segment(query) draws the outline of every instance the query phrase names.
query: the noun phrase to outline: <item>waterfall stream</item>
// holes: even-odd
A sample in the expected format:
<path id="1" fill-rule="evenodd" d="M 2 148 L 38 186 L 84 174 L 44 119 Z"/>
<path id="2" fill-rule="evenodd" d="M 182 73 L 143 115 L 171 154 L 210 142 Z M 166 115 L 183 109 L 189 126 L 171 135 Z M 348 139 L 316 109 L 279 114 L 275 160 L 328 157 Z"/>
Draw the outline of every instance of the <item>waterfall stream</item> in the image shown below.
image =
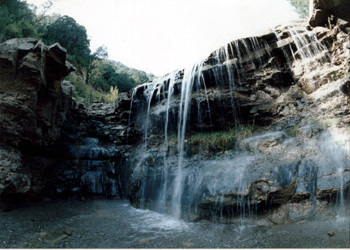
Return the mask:
<path id="1" fill-rule="evenodd" d="M 274 31 L 273 36 L 246 38 L 231 42 L 210 54 L 208 58 L 182 70 L 176 71 L 138 87 L 133 91 L 128 124 L 132 116 L 135 122 L 140 116 L 139 123 L 143 128 L 144 136 L 143 146 L 138 156 L 136 169 L 144 174 L 141 178 L 140 207 L 149 208 L 161 213 L 169 214 L 178 219 L 193 220 L 204 217 L 216 222 L 226 222 L 227 218 L 239 218 L 241 223 L 246 218 L 256 218 L 259 213 L 275 210 L 286 203 L 286 199 L 305 199 L 314 211 L 320 197 L 328 198 L 320 190 L 330 188 L 337 193 L 339 207 L 344 210 L 344 189 L 349 177 L 343 175 L 346 168 L 343 162 L 347 155 L 338 144 L 331 148 L 329 142 L 332 138 L 323 133 L 321 138 L 312 138 L 307 142 L 301 142 L 304 134 L 314 130 L 319 134 L 323 126 L 315 127 L 305 124 L 296 129 L 297 133 L 275 129 L 234 139 L 231 146 L 220 154 L 210 156 L 211 152 L 204 152 L 202 143 L 211 143 L 212 138 L 207 134 L 224 133 L 220 143 L 224 145 L 230 143 L 227 134 L 236 132 L 255 121 L 250 121 L 241 113 L 242 106 L 237 100 L 238 91 L 263 75 L 267 67 L 272 72 L 278 72 L 282 69 L 289 74 L 301 74 L 298 67 L 302 68 L 303 76 L 314 92 L 320 87 L 314 69 L 330 61 L 330 57 L 326 47 L 319 42 L 313 32 L 302 29 L 297 26 L 284 27 L 284 32 L 278 29 Z M 338 177 L 328 187 L 324 179 L 331 178 L 329 165 L 335 164 L 334 175 Z M 265 86 L 271 96 L 286 91 L 282 88 L 273 90 Z M 197 145 L 193 141 L 194 135 L 198 134 L 204 138 L 208 136 L 207 141 L 199 139 Z M 219 90 L 227 94 L 228 98 L 224 99 L 217 96 Z M 196 156 L 191 155 L 193 144 L 199 148 Z M 314 156 L 302 156 L 311 149 L 317 152 Z M 264 95 L 257 86 L 257 94 Z M 295 215 L 296 220 L 304 217 Z M 218 119 L 222 122 L 218 128 Z M 338 183 L 340 187 L 336 192 Z"/>

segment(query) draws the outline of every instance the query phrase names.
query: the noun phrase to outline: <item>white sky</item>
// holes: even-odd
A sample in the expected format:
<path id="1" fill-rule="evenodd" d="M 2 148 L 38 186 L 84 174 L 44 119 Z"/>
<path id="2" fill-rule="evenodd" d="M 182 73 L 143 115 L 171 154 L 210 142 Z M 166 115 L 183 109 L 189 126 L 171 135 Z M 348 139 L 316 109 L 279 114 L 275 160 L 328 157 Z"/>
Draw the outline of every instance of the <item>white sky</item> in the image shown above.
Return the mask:
<path id="1" fill-rule="evenodd" d="M 211 52 L 228 42 L 238 38 L 255 35 L 279 24 L 299 18 L 287 0 L 56 0 L 50 12 L 69 15 L 86 28 L 90 41 L 92 51 L 102 45 L 107 46 L 110 59 L 119 61 L 128 66 L 161 76 L 173 70 L 182 68 L 205 57 Z M 27 2 L 40 6 L 46 0 L 27 0 Z"/>

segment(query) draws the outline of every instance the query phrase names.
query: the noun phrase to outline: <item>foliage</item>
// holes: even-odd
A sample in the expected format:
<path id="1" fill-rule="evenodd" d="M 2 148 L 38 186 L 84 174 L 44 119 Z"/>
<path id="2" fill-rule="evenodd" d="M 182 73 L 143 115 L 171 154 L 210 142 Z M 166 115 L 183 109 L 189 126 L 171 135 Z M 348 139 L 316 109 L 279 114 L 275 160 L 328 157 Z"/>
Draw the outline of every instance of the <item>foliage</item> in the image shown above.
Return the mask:
<path id="1" fill-rule="evenodd" d="M 70 55 L 69 59 L 74 62 L 79 64 L 85 67 L 88 66 L 90 58 L 90 42 L 87 36 L 87 32 L 84 26 L 79 25 L 72 17 L 66 16 L 61 16 L 56 20 L 48 25 L 44 30 L 43 37 L 45 43 L 49 44 L 53 43 L 58 42 L 67 49 L 68 54 Z"/>
<path id="2" fill-rule="evenodd" d="M 73 18 L 68 16 L 52 15 L 46 15 L 47 11 L 52 7 L 54 0 L 47 0 L 42 7 L 41 13 L 36 15 L 37 7 L 27 4 L 25 0 L 0 0 L 0 42 L 13 38 L 32 37 L 43 40 L 45 44 L 50 44 L 58 42 L 67 50 L 67 60 L 86 73 L 79 76 L 72 74 L 66 78 L 76 87 L 73 95 L 76 99 L 86 105 L 90 105 L 93 101 L 112 102 L 117 96 L 119 91 L 128 91 L 139 84 L 149 81 L 153 76 L 149 76 L 145 72 L 131 69 L 120 63 L 107 60 L 108 56 L 108 52 L 106 46 L 100 46 L 93 54 L 89 49 L 90 44 L 85 27 L 77 23 Z"/>
<path id="3" fill-rule="evenodd" d="M 254 127 L 250 126 L 243 126 L 227 131 L 221 131 L 209 133 L 200 133 L 194 134 L 188 139 L 187 148 L 187 152 L 189 155 L 196 154 L 202 152 L 223 152 L 229 150 L 234 150 L 236 146 L 237 140 L 238 140 L 249 135 L 254 131 Z"/>
<path id="4" fill-rule="evenodd" d="M 19 37 L 31 37 L 38 38 L 39 36 L 38 32 L 38 28 L 35 21 L 36 19 L 35 13 L 30 9 L 28 4 L 24 1 L 12 0 L 0 0 L 0 41 L 8 40 L 9 39 Z"/>
<path id="5" fill-rule="evenodd" d="M 110 91 L 107 95 L 106 98 L 107 103 L 111 103 L 115 101 L 118 96 L 118 92 L 119 92 L 117 87 L 115 87 L 111 86 Z"/>
<path id="6" fill-rule="evenodd" d="M 124 65 L 120 63 L 108 60 L 93 60 L 91 63 L 91 68 L 88 74 L 89 81 L 88 81 L 90 85 L 97 89 L 101 89 L 103 91 L 108 91 L 111 86 L 118 88 L 120 92 L 126 92 L 138 85 L 146 82 L 152 80 L 151 76 L 147 75 L 145 72 L 129 68 Z"/>
<path id="7" fill-rule="evenodd" d="M 65 79 L 68 80 L 74 87 L 73 96 L 78 102 L 82 103 L 86 106 L 87 106 L 91 105 L 93 101 L 107 102 L 113 102 L 114 100 L 109 99 L 107 94 L 101 91 L 95 89 L 91 86 L 87 84 L 84 80 L 79 77 L 74 73 L 72 73 Z"/>
<path id="8" fill-rule="evenodd" d="M 309 14 L 309 0 L 288 0 L 295 9 L 298 14 L 299 14 L 300 18 L 307 18 Z"/>
<path id="9" fill-rule="evenodd" d="M 186 151 L 189 156 L 200 153 L 204 153 L 208 154 L 228 151 L 229 150 L 234 150 L 236 147 L 237 141 L 250 135 L 257 129 L 252 126 L 240 126 L 240 127 L 226 131 L 209 132 L 192 134 L 186 141 L 185 146 Z M 170 134 L 169 137 L 169 144 L 171 148 L 175 149 L 177 142 L 177 138 L 176 134 Z"/>
<path id="10" fill-rule="evenodd" d="M 152 74 L 148 74 L 143 71 L 138 70 L 128 67 L 123 64 L 119 62 L 113 61 L 111 61 L 111 62 L 116 69 L 117 74 L 118 73 L 127 75 L 132 78 L 135 82 L 136 86 L 152 80 L 155 78 L 157 78 Z"/>
<path id="11" fill-rule="evenodd" d="M 98 47 L 94 53 L 92 55 L 92 60 L 104 60 L 108 58 L 108 54 L 107 47 L 103 45 L 103 46 Z"/>

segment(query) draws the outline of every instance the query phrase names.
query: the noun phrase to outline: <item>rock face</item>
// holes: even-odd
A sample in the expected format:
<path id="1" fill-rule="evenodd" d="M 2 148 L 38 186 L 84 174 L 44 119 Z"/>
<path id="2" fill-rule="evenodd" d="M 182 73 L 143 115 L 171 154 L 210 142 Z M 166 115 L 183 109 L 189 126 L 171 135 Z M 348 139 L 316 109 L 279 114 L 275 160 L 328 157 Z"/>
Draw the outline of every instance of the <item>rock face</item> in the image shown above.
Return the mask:
<path id="1" fill-rule="evenodd" d="M 69 101 L 61 91 L 61 80 L 74 69 L 66 61 L 66 51 L 58 44 L 47 46 L 35 39 L 25 38 L 23 39 L 13 39 L 1 44 L 0 51 L 0 120 L 0 145 L 2 153 L 0 155 L 0 194 L 38 192 L 42 189 L 42 183 L 37 183 L 34 175 L 41 175 L 40 167 L 33 172 L 27 164 L 24 154 L 29 155 L 33 152 L 41 151 L 45 154 L 46 149 L 53 146 L 60 139 L 60 132 L 68 109 Z"/>
<path id="2" fill-rule="evenodd" d="M 65 61 L 65 50 L 58 45 L 47 46 L 34 39 L 14 39 L 0 45 L 0 197 L 4 199 L 17 194 L 79 197 L 93 195 L 128 197 L 134 206 L 151 209 L 191 221 L 206 219 L 216 222 L 235 222 L 239 217 L 264 218 L 275 224 L 300 221 L 316 216 L 339 213 L 332 204 L 342 210 L 348 197 L 350 184 L 349 154 L 350 122 L 349 95 L 350 44 L 348 22 L 332 7 L 318 1 L 310 28 L 302 21 L 276 27 L 273 31 L 262 36 L 246 38 L 234 41 L 218 49 L 192 67 L 178 71 L 137 87 L 129 93 L 121 93 L 113 104 L 93 103 L 88 109 L 72 100 L 73 86 L 62 80 L 73 68 Z"/>
<path id="3" fill-rule="evenodd" d="M 350 18 L 348 14 L 350 10 L 350 1 L 348 0 L 313 0 L 313 11 L 310 20 L 310 25 L 314 27 L 319 26 L 323 26 L 328 25 L 328 16 L 332 16 L 339 20 L 341 22 L 345 24 L 345 23 L 350 21 Z"/>
<path id="4" fill-rule="evenodd" d="M 169 74 L 135 89 L 132 96 L 130 124 L 132 129 L 143 135 L 143 140 L 131 159 L 135 163 L 129 188 L 129 198 L 135 206 L 172 214 L 187 220 L 196 221 L 204 218 L 215 221 L 230 222 L 236 218 L 266 215 L 268 220 L 275 224 L 298 221 L 327 213 L 332 202 L 343 208 L 350 184 L 347 161 L 349 139 L 348 78 L 350 62 L 349 57 L 347 25 L 339 18 L 327 13 L 324 17 L 330 26 L 311 29 L 301 22 L 278 26 L 272 33 L 257 37 L 242 39 L 230 43 L 214 52 L 205 60 L 188 69 Z"/>
<path id="5" fill-rule="evenodd" d="M 66 51 L 58 44 L 47 46 L 38 40 L 30 38 L 10 40 L 0 45 L 0 197 L 3 202 L 11 197 L 21 194 L 31 197 L 46 196 L 77 196 L 98 195 L 111 196 L 126 193 L 127 179 L 122 173 L 122 165 L 124 161 L 122 144 L 125 144 L 127 120 L 122 117 L 122 109 L 115 110 L 115 105 L 94 104 L 88 110 L 82 105 L 76 103 L 72 97 L 74 86 L 62 79 L 75 69 L 66 60 Z M 116 105 L 126 106 L 128 100 L 121 95 Z M 117 142 L 120 146 L 117 150 Z"/>

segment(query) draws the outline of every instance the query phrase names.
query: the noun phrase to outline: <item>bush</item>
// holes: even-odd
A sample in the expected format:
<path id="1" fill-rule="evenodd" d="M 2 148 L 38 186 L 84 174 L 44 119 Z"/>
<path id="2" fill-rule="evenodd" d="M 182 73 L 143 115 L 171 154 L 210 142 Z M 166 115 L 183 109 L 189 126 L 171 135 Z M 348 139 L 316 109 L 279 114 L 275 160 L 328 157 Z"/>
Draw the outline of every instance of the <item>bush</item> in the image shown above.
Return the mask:
<path id="1" fill-rule="evenodd" d="M 192 134 L 187 140 L 185 144 L 185 148 L 187 155 L 191 156 L 192 155 L 198 154 L 203 152 L 208 154 L 222 152 L 229 150 L 235 150 L 237 141 L 241 139 L 251 135 L 256 128 L 252 126 L 242 126 L 237 128 L 226 131 L 211 132 L 199 133 Z M 169 146 L 175 149 L 177 142 L 177 138 L 176 134 L 170 134 L 169 137 Z"/>
<path id="2" fill-rule="evenodd" d="M 101 102 L 110 103 L 114 102 L 118 95 L 118 89 L 116 88 L 111 87 L 110 91 L 109 93 L 103 92 L 104 91 L 94 89 L 93 87 L 85 83 L 85 81 L 79 78 L 76 74 L 72 73 L 65 79 L 68 81 L 72 84 L 74 85 L 75 89 L 73 92 L 73 96 L 77 101 L 82 103 L 86 106 L 90 106 L 91 105 L 93 101 L 97 101 Z"/>

